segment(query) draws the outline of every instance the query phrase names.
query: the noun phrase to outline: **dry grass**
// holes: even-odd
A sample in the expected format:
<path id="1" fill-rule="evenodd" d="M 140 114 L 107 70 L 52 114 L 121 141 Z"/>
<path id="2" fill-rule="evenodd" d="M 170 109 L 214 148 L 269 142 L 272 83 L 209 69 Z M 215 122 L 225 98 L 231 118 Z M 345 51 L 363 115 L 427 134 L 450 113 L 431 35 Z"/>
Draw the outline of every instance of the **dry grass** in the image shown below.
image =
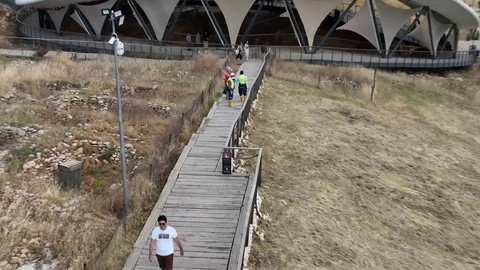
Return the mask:
<path id="1" fill-rule="evenodd" d="M 58 260 L 60 269 L 83 269 L 84 262 L 93 267 L 97 265 L 99 269 L 118 269 L 122 265 L 131 246 L 161 191 L 163 180 L 171 167 L 193 129 L 188 125 L 182 128 L 176 119 L 193 101 L 205 87 L 209 79 L 219 70 L 221 61 L 212 55 L 204 55 L 190 62 L 157 64 L 121 62 L 120 66 L 123 89 L 125 134 L 127 138 L 126 143 L 132 144 L 144 160 L 130 179 L 131 214 L 127 223 L 128 231 L 120 233 L 118 227 L 123 205 L 119 165 L 115 163 L 101 164 L 93 158 L 85 158 L 82 170 L 83 182 L 79 193 L 61 191 L 56 182 L 56 177 L 41 171 L 36 174 L 2 175 L 0 182 L 0 195 L 6 184 L 15 189 L 14 194 L 32 193 L 32 197 L 21 195 L 0 197 L 0 232 L 2 240 L 0 244 L 0 261 L 8 259 L 14 249 L 26 247 L 31 239 L 43 239 L 35 244 L 36 258 L 45 259 L 47 248 Z M 0 69 L 0 96 L 15 89 L 16 97 L 1 105 L 0 124 L 9 124 L 20 127 L 39 123 L 45 131 L 45 135 L 29 140 L 41 149 L 51 149 L 64 140 L 66 132 L 71 133 L 76 141 L 83 139 L 107 142 L 116 147 L 118 128 L 115 106 L 107 111 L 91 104 L 67 106 L 64 110 L 47 103 L 51 97 L 58 99 L 76 95 L 87 99 L 92 96 L 107 95 L 114 99 L 114 81 L 112 65 L 96 61 L 75 62 L 65 58 L 58 57 L 37 62 L 27 61 L 15 61 L 7 64 L 5 69 Z M 169 115 L 161 115 L 148 109 L 147 102 L 171 106 Z M 170 149 L 165 150 L 165 137 L 174 132 L 168 128 L 175 127 L 183 131 L 174 137 Z M 96 152 L 95 148 L 82 144 L 85 153 Z M 152 161 L 155 168 L 156 175 L 149 175 L 149 166 Z M 67 207 L 72 200 L 77 202 L 74 207 Z M 135 164 L 128 164 L 129 174 Z M 63 213 L 57 209 L 70 209 Z M 98 259 L 102 262 L 98 265 L 94 262 Z M 73 95 L 69 90 L 77 91 Z M 9 113 L 3 113 L 6 108 Z M 161 152 L 155 146 L 161 147 Z"/>
<path id="2" fill-rule="evenodd" d="M 273 220 L 260 220 L 259 229 L 265 231 L 264 242 L 255 235 L 250 269 L 480 269 L 480 206 L 478 199 L 480 192 L 480 140 L 479 107 L 469 96 L 480 91 L 477 82 L 466 79 L 462 81 L 433 78 L 426 79 L 418 78 L 412 84 L 412 76 L 379 72 L 375 105 L 355 95 L 347 95 L 338 85 L 322 84 L 317 88 L 312 88 L 316 81 L 306 82 L 300 79 L 286 81 L 279 79 L 299 72 L 303 76 L 305 72 L 286 64 L 273 70 L 274 77 L 267 78 L 260 97 L 259 109 L 254 113 L 253 122 L 254 128 L 250 135 L 251 144 L 263 147 L 267 154 L 264 161 L 262 187 L 260 192 L 263 197 L 262 212 L 269 215 Z M 336 77 L 337 69 L 323 71 Z M 467 90 L 458 92 L 450 90 L 462 87 Z M 346 68 L 344 73 L 356 72 Z"/>

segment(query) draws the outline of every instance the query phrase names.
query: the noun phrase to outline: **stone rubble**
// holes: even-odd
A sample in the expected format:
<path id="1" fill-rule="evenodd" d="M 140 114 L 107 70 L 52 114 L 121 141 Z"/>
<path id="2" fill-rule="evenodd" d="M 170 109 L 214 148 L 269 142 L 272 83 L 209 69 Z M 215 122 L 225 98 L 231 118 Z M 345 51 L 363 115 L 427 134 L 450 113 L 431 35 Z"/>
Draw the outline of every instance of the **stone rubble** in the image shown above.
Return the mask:
<path id="1" fill-rule="evenodd" d="M 55 111 L 69 111 L 74 107 L 78 107 L 94 109 L 100 109 L 106 111 L 116 108 L 116 104 L 117 102 L 115 97 L 104 95 L 94 96 L 96 95 L 88 96 L 83 96 L 79 90 L 68 90 L 61 92 L 63 93 L 61 96 L 57 95 L 49 95 L 46 99 L 47 104 L 51 106 L 57 110 Z M 148 102 L 146 106 L 153 111 L 157 112 L 159 114 L 166 115 L 170 113 L 171 107 L 167 105 L 162 105 Z M 137 104 L 132 100 L 126 99 L 122 99 L 123 106 L 135 105 L 140 106 L 145 106 L 144 102 L 141 104 Z"/>
<path id="2" fill-rule="evenodd" d="M 111 164 L 120 164 L 120 148 L 112 142 L 87 139 L 76 139 L 71 132 L 66 132 L 63 139 L 52 147 L 46 148 L 31 143 L 38 136 L 43 136 L 47 132 L 42 126 L 35 124 L 16 123 L 0 127 L 0 176 L 9 177 L 5 160 L 14 157 L 15 150 L 20 150 L 26 152 L 28 156 L 22 158 L 22 164 L 19 172 L 12 179 L 16 177 L 27 178 L 39 183 L 49 182 L 55 179 L 59 164 L 73 159 L 99 166 Z M 18 85 L 0 96 L 0 113 L 9 113 L 14 110 L 8 104 L 38 104 L 53 109 L 59 120 L 73 120 L 71 110 L 81 108 L 92 110 L 110 111 L 116 109 L 116 97 L 114 89 L 104 89 L 97 95 L 89 95 L 87 86 L 59 81 L 42 83 L 42 87 L 52 90 L 50 95 L 42 99 L 36 99 L 23 91 L 28 85 Z M 70 199 L 51 200 L 43 195 L 30 192 L 27 183 L 16 184 L 10 183 L 8 178 L 2 178 L 7 181 L 0 182 L 0 209 L 6 213 L 18 211 L 28 205 L 35 209 L 41 209 L 39 213 L 46 216 L 56 216 L 74 221 L 78 221 L 88 215 L 82 208 L 83 203 L 80 196 Z M 31 264 L 49 263 L 51 253 L 50 248 L 52 244 L 47 242 L 39 233 L 22 241 L 0 260 L 0 269 L 11 270 L 26 267 Z M 169 116 L 172 109 L 171 105 L 166 105 L 129 99 L 129 95 L 149 95 L 161 89 L 158 84 L 154 83 L 151 88 L 139 89 L 123 85 L 121 89 L 125 108 L 152 110 L 159 115 Z M 145 158 L 137 153 L 134 143 L 145 143 L 139 138 L 131 138 L 125 137 L 126 143 L 125 148 L 126 160 L 133 168 L 131 174 L 136 172 Z M 18 221 L 10 215 L 0 216 L 0 224 L 14 224 Z M 10 65 L 23 67 L 36 63 L 28 60 L 12 61 Z M 196 78 L 187 72 L 179 72 L 176 76 L 196 80 Z M 112 184 L 107 191 L 121 189 L 121 184 Z M 35 247 L 42 251 L 42 259 L 38 260 Z M 81 122 L 78 126 L 89 126 L 81 119 L 74 119 Z M 108 134 L 113 138 L 117 141 L 118 134 Z M 36 114 L 32 109 L 26 114 Z M 7 226 L 6 230 L 12 229 Z"/>

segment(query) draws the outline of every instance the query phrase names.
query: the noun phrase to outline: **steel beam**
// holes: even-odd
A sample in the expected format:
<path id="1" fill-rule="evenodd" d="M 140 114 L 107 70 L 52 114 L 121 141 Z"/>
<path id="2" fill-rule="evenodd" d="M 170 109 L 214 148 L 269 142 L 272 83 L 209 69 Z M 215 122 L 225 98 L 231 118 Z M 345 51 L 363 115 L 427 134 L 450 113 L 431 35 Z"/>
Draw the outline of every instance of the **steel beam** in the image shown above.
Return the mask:
<path id="1" fill-rule="evenodd" d="M 187 1 L 188 0 L 180 0 L 180 6 L 178 7 L 177 8 L 174 13 L 174 17 L 170 27 L 167 28 L 162 39 L 163 40 L 170 40 L 171 36 L 172 33 L 174 28 L 177 24 L 178 23 L 178 19 Z"/>
<path id="2" fill-rule="evenodd" d="M 445 41 L 443 43 L 441 47 L 440 52 L 443 52 L 450 36 L 454 29 L 455 25 L 452 25 L 447 33 L 446 38 L 445 36 Z M 452 48 L 453 50 L 453 45 Z"/>
<path id="3" fill-rule="evenodd" d="M 72 7 L 74 11 L 77 15 L 85 28 L 88 34 L 92 36 L 98 35 L 99 36 L 102 34 L 100 33 L 96 33 L 95 31 L 88 20 L 85 16 L 77 6 L 76 4 L 73 4 Z"/>
<path id="4" fill-rule="evenodd" d="M 247 40 L 247 35 L 250 33 L 251 29 L 253 26 L 266 0 L 260 0 L 258 4 L 258 7 L 255 12 L 245 31 L 242 36 L 240 43 L 244 45 Z"/>
<path id="5" fill-rule="evenodd" d="M 428 8 L 427 7 L 423 7 L 423 9 L 419 12 L 417 13 L 415 18 L 411 24 L 409 26 L 405 32 L 406 34 L 400 39 L 396 45 L 393 50 L 390 51 L 388 57 L 390 57 L 396 52 L 398 48 L 402 43 L 408 36 L 408 34 L 412 31 L 414 26 L 419 22 L 420 16 L 424 15 L 427 10 L 428 12 Z"/>
<path id="6" fill-rule="evenodd" d="M 454 51 L 458 51 L 459 34 L 459 29 L 457 25 L 455 23 L 454 28 Z"/>
<path id="7" fill-rule="evenodd" d="M 300 46 L 306 50 L 306 47 L 304 46 L 307 46 L 304 40 L 294 13 L 290 3 L 290 0 L 284 0 L 284 3 L 287 11 L 289 15 L 289 18 L 291 23 L 297 40 Z"/>
<path id="8" fill-rule="evenodd" d="M 127 0 L 127 2 L 132 10 L 136 15 L 136 17 L 141 26 L 144 30 L 149 40 L 158 40 L 158 36 L 157 38 L 153 29 L 150 24 L 147 24 L 142 15 L 137 7 L 135 0 Z"/>
<path id="9" fill-rule="evenodd" d="M 322 39 L 321 39 L 319 43 L 312 51 L 312 53 L 316 53 L 320 48 L 322 46 L 323 46 L 330 36 L 336 29 L 336 28 L 338 25 L 348 13 L 355 4 L 357 1 L 358 0 L 353 0 L 343 12 L 342 12 L 337 20 L 332 26 Z"/>
<path id="10" fill-rule="evenodd" d="M 432 53 L 434 59 L 436 56 L 436 46 L 433 41 L 432 25 L 431 18 L 432 15 L 430 11 L 430 8 L 428 7 L 427 17 L 428 23 L 428 28 L 430 41 L 432 48 Z"/>
<path id="11" fill-rule="evenodd" d="M 374 26 L 374 30 L 379 44 L 380 55 L 385 56 L 384 42 L 382 42 L 382 40 L 380 37 L 379 29 L 378 28 L 377 19 L 375 13 L 374 5 L 372 0 L 368 0 L 370 5 L 371 13 Z"/>
<path id="12" fill-rule="evenodd" d="M 226 40 L 225 36 L 220 27 L 217 20 L 216 20 L 215 16 L 211 10 L 207 0 L 201 0 L 202 4 L 204 7 L 209 18 L 220 41 L 224 47 L 229 43 Z M 236 41 L 231 41 L 234 42 Z"/>

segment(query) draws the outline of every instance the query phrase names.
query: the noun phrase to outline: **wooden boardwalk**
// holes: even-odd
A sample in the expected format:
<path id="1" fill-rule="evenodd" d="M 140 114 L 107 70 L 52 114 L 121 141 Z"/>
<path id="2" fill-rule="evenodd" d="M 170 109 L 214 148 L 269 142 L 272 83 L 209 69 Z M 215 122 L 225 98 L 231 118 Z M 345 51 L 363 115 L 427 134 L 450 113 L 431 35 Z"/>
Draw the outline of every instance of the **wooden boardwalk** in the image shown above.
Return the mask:
<path id="1" fill-rule="evenodd" d="M 177 246 L 175 252 L 174 269 L 227 269 L 229 262 L 239 261 L 239 250 L 231 247 L 238 241 L 239 232 L 249 225 L 245 221 L 245 211 L 248 207 L 249 196 L 253 187 L 252 178 L 245 174 L 223 175 L 220 170 L 220 156 L 230 136 L 232 127 L 242 110 L 242 105 L 236 90 L 234 96 L 234 108 L 228 107 L 225 98 L 220 98 L 214 105 L 198 130 L 192 137 L 180 156 L 155 207 L 145 225 L 123 269 L 159 269 L 155 257 L 153 262 L 149 262 L 148 257 L 150 238 L 150 233 L 157 224 L 157 219 L 160 214 L 166 215 L 170 226 L 174 227 L 183 241 L 185 255 L 180 258 Z M 238 70 L 243 70 L 248 79 L 248 86 L 252 85 L 262 67 L 263 62 L 259 60 L 252 60 L 243 64 Z"/>

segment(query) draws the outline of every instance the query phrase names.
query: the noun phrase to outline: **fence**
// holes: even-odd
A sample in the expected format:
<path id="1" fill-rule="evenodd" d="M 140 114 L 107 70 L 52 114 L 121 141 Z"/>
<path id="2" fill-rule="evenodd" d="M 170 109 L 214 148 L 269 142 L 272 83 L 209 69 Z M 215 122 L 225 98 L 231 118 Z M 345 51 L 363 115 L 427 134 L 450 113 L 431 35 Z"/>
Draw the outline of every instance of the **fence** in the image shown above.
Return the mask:
<path id="1" fill-rule="evenodd" d="M 245 250 L 245 246 L 248 246 L 249 230 L 249 224 L 252 224 L 253 220 L 254 207 L 256 202 L 257 192 L 257 187 L 261 185 L 262 149 L 260 148 L 246 148 L 238 147 L 242 132 L 244 128 L 252 107 L 253 101 L 257 99 L 259 90 L 263 80 L 266 69 L 271 63 L 272 59 L 272 53 L 267 53 L 264 57 L 264 61 L 262 66 L 258 73 L 255 81 L 250 88 L 250 92 L 246 101 L 243 106 L 240 114 L 230 129 L 230 134 L 225 145 L 225 151 L 231 151 L 233 156 L 234 149 L 256 151 L 258 156 L 255 168 L 255 173 L 250 176 L 249 183 L 247 189 L 248 192 L 245 196 L 244 201 L 244 205 L 250 206 L 242 208 L 239 219 L 238 228 L 236 232 L 228 265 L 228 270 L 240 270 L 243 266 L 243 259 Z"/>
<path id="2" fill-rule="evenodd" d="M 170 149 L 171 144 L 176 140 L 184 129 L 185 125 L 200 108 L 213 97 L 215 90 L 220 90 L 218 83 L 224 74 L 219 70 L 208 83 L 207 87 L 203 90 L 186 110 L 175 118 L 169 121 L 169 126 L 165 129 L 169 131 L 158 139 L 156 147 L 158 149 Z M 160 151 L 149 165 L 149 173 L 150 179 L 158 181 L 157 177 L 167 172 L 167 171 L 164 165 L 168 159 L 169 151 Z M 228 64 L 228 59 L 226 59 L 222 65 L 224 70 Z"/>
<path id="3" fill-rule="evenodd" d="M 280 59 L 302 61 L 314 64 L 355 65 L 376 68 L 453 68 L 470 66 L 476 63 L 477 59 L 476 51 L 439 52 L 433 58 L 428 52 L 407 50 L 398 50 L 388 57 L 383 56 L 392 53 L 388 51 L 369 50 L 350 48 L 332 48 L 323 47 L 314 54 L 310 48 L 299 47 L 276 46 L 272 48 Z M 76 51 L 90 53 L 100 53 L 113 54 L 112 46 L 107 42 L 110 36 L 91 36 L 77 33 L 61 32 L 26 25 L 22 21 L 32 13 L 35 9 L 24 8 L 18 12 L 17 17 L 19 23 L 18 30 L 26 42 L 30 42 L 34 45 L 38 44 L 64 50 Z M 221 57 L 226 57 L 233 54 L 233 48 L 222 47 L 218 44 L 211 44 L 209 48 L 201 47 L 166 46 L 158 41 L 130 38 L 125 37 L 121 39 L 124 44 L 125 55 L 138 57 L 153 58 L 186 59 L 190 58 L 197 54 L 207 50 Z M 250 46 L 250 52 L 253 58 L 261 53 L 260 47 Z M 285 40 L 289 34 L 280 36 Z"/>
<path id="4" fill-rule="evenodd" d="M 432 56 L 430 52 L 420 51 L 395 51 L 395 55 L 391 57 L 385 57 L 381 55 L 388 55 L 389 51 L 365 50 L 334 48 L 323 48 L 314 54 L 304 53 L 304 48 L 298 47 L 270 47 L 271 51 L 275 52 L 276 56 L 282 59 L 290 61 L 301 61 L 314 64 L 325 64 L 349 66 L 354 65 L 363 66 L 371 68 L 420 68 L 424 69 L 447 68 L 453 68 L 464 67 L 474 65 L 477 61 L 478 55 L 478 51 L 453 51 L 437 52 L 437 56 Z"/>

